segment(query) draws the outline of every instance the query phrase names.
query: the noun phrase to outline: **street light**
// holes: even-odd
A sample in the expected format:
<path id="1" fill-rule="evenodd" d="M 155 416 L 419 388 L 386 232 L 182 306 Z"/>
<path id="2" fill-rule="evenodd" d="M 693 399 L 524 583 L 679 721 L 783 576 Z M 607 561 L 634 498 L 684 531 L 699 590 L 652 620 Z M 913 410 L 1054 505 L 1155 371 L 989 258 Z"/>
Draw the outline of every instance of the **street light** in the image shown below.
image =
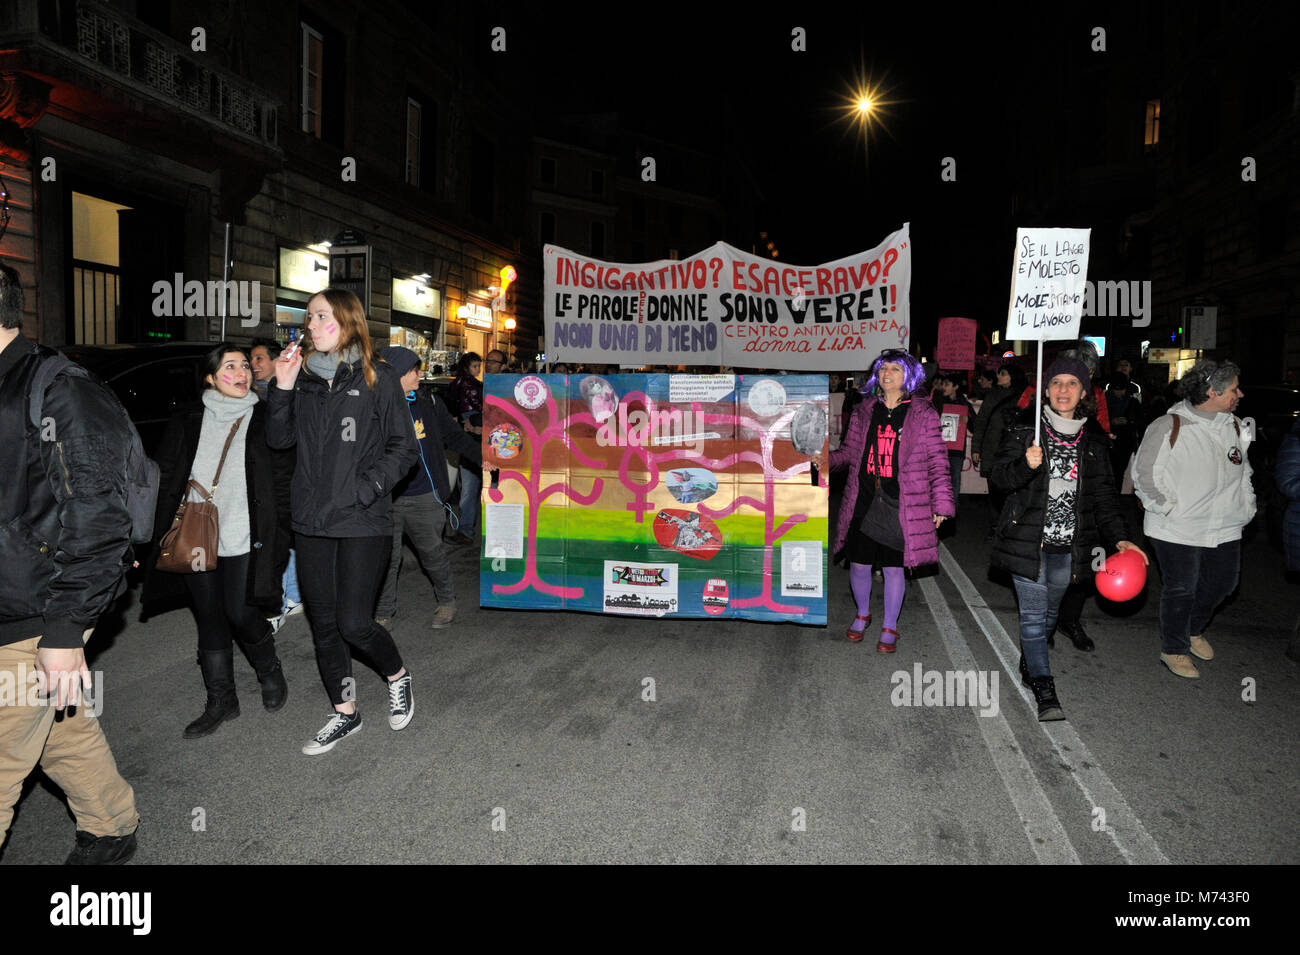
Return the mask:
<path id="1" fill-rule="evenodd" d="M 871 135 L 875 128 L 885 129 L 884 122 L 885 108 L 897 101 L 885 98 L 887 91 L 881 84 L 866 77 L 865 70 L 861 70 L 844 98 L 843 107 L 847 114 L 846 118 L 856 127 L 858 137 L 863 143 L 866 168 L 869 173 L 869 143 Z"/>

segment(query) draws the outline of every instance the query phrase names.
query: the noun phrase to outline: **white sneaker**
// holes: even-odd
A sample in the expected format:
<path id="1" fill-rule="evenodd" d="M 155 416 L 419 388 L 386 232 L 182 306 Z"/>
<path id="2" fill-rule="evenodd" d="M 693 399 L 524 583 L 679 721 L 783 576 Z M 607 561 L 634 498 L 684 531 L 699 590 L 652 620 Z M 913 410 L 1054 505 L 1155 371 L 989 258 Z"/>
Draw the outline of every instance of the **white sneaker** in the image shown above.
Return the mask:
<path id="1" fill-rule="evenodd" d="M 281 617 L 286 618 L 293 615 L 303 613 L 303 602 L 299 601 L 294 601 L 286 599 L 282 612 Z"/>
<path id="2" fill-rule="evenodd" d="M 277 634 L 283 624 L 284 619 L 283 614 L 279 616 L 271 617 L 266 618 L 272 629 L 272 635 Z"/>
<path id="3" fill-rule="evenodd" d="M 359 731 L 363 725 L 359 712 L 351 715 L 335 712 L 327 723 L 313 739 L 302 748 L 302 752 L 307 755 L 318 755 L 329 751 L 341 740 Z"/>
<path id="4" fill-rule="evenodd" d="M 390 727 L 394 730 L 401 730 L 408 725 L 413 716 L 413 708 L 412 681 L 409 671 L 397 680 L 388 683 L 388 687 L 390 706 Z"/>

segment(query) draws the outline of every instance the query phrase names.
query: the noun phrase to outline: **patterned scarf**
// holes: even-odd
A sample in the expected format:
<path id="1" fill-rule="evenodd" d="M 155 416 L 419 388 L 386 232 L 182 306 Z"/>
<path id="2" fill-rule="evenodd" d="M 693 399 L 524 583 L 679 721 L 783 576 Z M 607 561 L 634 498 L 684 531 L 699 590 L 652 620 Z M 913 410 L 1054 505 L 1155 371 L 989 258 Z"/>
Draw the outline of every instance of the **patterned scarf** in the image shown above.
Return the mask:
<path id="1" fill-rule="evenodd" d="M 1086 418 L 1065 419 L 1045 404 L 1043 412 L 1045 462 L 1049 476 L 1048 500 L 1044 523 L 1044 546 L 1067 546 L 1072 543 L 1077 529 L 1076 504 L 1078 489 L 1081 445 Z"/>

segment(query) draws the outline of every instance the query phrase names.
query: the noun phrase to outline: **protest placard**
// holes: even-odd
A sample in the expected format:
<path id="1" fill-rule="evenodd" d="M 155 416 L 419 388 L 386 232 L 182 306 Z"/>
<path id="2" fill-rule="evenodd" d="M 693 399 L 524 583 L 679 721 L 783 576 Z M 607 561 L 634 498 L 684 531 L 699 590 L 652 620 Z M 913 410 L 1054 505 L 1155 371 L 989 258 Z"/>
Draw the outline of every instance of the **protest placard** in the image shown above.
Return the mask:
<path id="1" fill-rule="evenodd" d="M 583 363 L 696 365 L 817 371 L 864 369 L 885 348 L 907 348 L 910 341 L 909 314 L 911 251 L 907 224 L 873 249 L 819 266 L 799 267 L 747 253 L 720 242 L 685 260 L 632 264 L 599 261 L 550 244 L 544 248 L 544 288 L 545 352 L 552 361 Z"/>
<path id="2" fill-rule="evenodd" d="M 1074 339 L 1078 337 L 1086 289 L 1090 229 L 1017 229 L 1006 340 L 1037 340 Z"/>
<path id="3" fill-rule="evenodd" d="M 978 323 L 973 319 L 955 317 L 939 318 L 935 360 L 941 370 L 971 370 L 975 368 L 975 351 Z"/>

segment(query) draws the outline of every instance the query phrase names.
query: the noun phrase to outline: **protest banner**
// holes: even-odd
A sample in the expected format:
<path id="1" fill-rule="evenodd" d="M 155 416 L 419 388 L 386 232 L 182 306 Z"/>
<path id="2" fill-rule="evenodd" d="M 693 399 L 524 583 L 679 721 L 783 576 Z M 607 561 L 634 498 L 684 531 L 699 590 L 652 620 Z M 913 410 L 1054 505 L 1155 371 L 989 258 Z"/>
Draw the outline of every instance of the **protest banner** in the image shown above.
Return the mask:
<path id="1" fill-rule="evenodd" d="M 570 610 L 638 616 L 739 618 L 825 625 L 827 604 L 828 462 L 827 432 L 828 382 L 826 375 L 610 375 L 489 375 L 485 380 L 483 466 L 498 470 L 497 485 L 483 489 L 484 542 L 480 568 L 480 604 L 485 607 Z"/>
<path id="2" fill-rule="evenodd" d="M 1086 288 L 1090 229 L 1052 229 L 1017 229 L 1006 340 L 1078 339 Z"/>
<path id="3" fill-rule="evenodd" d="M 1034 340 L 1038 342 L 1036 383 L 1042 380 L 1043 340 L 1077 339 L 1085 300 L 1090 236 L 1090 229 L 1049 228 L 1045 229 L 1018 229 L 1013 260 L 1012 283 L 1006 336 L 1007 340 Z M 1039 438 L 1039 416 L 1035 415 L 1035 445 Z"/>
<path id="4" fill-rule="evenodd" d="M 552 361 L 638 366 L 646 364 L 695 365 L 815 371 L 862 370 L 885 348 L 908 348 L 911 251 L 907 224 L 874 249 L 818 266 L 799 267 L 747 253 L 720 242 L 685 260 L 632 264 L 599 261 L 550 244 L 544 247 L 544 290 L 545 352 Z"/>
<path id="5" fill-rule="evenodd" d="M 939 368 L 944 371 L 971 370 L 975 369 L 975 352 L 978 323 L 973 319 L 953 317 L 939 318 L 935 360 Z"/>

